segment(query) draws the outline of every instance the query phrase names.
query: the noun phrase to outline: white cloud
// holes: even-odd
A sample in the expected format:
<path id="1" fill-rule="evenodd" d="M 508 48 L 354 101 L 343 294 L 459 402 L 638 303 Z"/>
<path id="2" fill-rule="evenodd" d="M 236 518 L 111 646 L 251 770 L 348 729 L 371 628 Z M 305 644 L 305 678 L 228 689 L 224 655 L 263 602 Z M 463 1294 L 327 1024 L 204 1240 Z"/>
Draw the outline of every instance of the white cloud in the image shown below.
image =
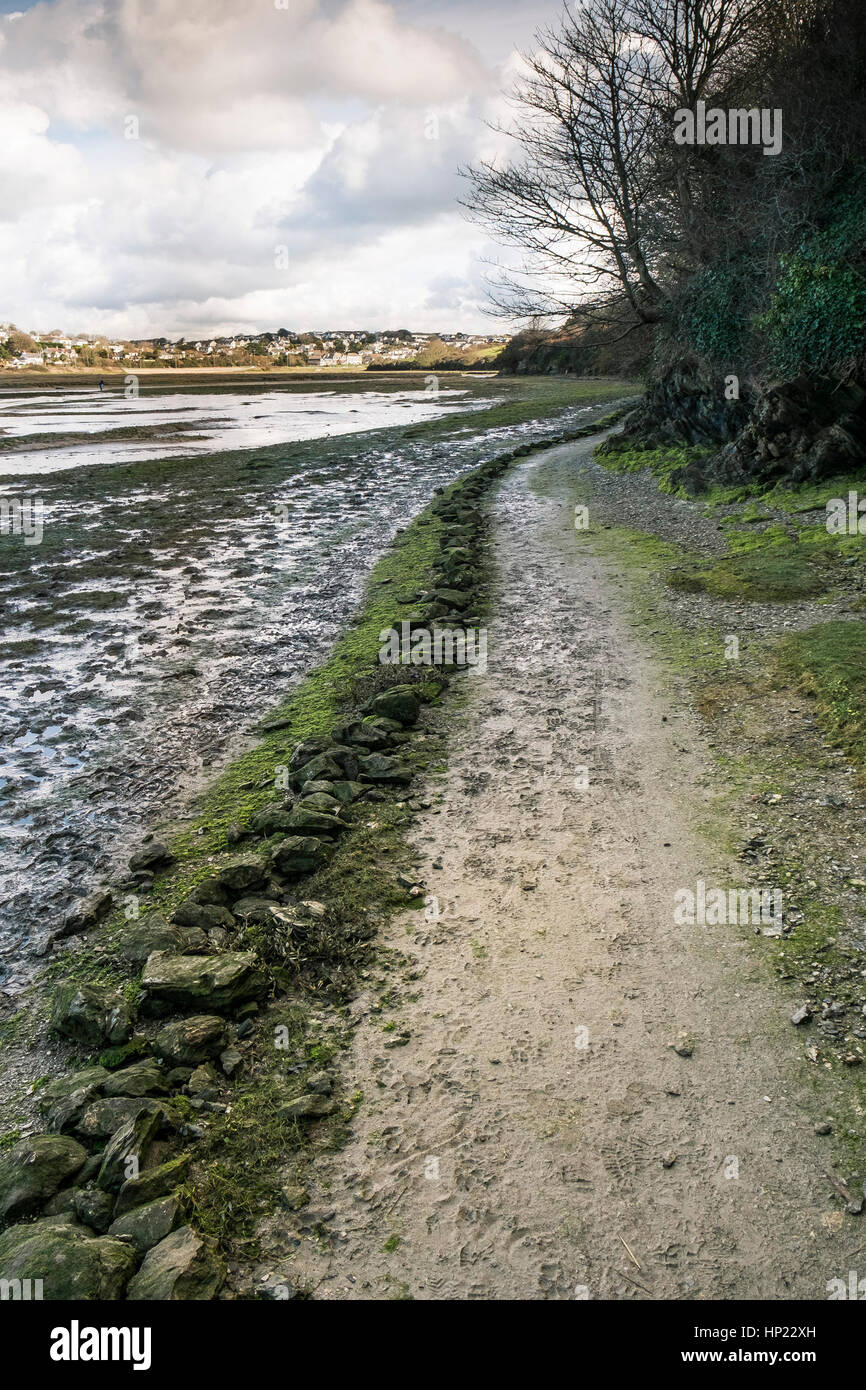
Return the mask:
<path id="1" fill-rule="evenodd" d="M 4 102 L 0 107 L 0 184 L 4 193 L 0 205 L 0 221 L 14 221 L 22 209 L 37 206 L 49 206 L 75 197 L 84 174 L 82 157 L 74 147 L 63 147 L 45 138 L 50 121 L 48 113 L 37 106 Z"/>
<path id="2" fill-rule="evenodd" d="M 484 324 L 480 260 L 484 237 L 455 211 L 456 169 L 496 143 L 482 120 L 496 108 L 501 74 L 485 66 L 476 47 L 454 30 L 411 21 L 399 0 L 290 0 L 288 9 L 260 0 L 46 0 L 17 17 L 0 19 L 0 180 L 4 189 L 0 242 L 7 289 L 0 316 L 34 328 L 54 326 L 137 335 L 325 324 L 475 327 Z M 275 248 L 289 248 L 289 270 L 275 265 Z M 125 121 L 136 117 L 138 139 L 125 139 Z"/>

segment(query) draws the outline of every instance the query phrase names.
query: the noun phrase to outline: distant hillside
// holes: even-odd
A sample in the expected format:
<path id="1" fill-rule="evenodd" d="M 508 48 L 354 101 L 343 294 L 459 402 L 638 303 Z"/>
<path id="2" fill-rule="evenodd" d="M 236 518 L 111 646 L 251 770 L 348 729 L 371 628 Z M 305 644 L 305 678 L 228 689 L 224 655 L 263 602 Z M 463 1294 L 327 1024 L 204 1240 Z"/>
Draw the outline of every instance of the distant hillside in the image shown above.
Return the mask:
<path id="1" fill-rule="evenodd" d="M 502 349 L 500 345 L 471 344 L 460 348 L 439 338 L 433 338 L 416 355 L 397 361 L 383 357 L 376 357 L 369 363 L 368 370 L 448 371 L 453 370 L 487 370 L 500 366 Z"/>

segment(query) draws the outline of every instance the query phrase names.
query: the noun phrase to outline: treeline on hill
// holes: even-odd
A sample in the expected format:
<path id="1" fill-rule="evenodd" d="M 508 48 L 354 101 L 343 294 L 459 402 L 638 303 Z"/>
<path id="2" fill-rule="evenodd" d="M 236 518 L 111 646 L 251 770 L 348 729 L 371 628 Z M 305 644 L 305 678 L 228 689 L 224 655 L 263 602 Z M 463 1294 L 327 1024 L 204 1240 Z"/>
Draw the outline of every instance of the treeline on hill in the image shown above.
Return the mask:
<path id="1" fill-rule="evenodd" d="M 647 325 L 638 325 L 628 332 L 622 332 L 619 326 L 597 325 L 579 313 L 574 313 L 560 328 L 549 331 L 531 328 L 517 334 L 510 340 L 496 360 L 497 369 L 505 373 L 555 374 L 587 376 L 641 377 L 650 364 L 654 338 L 653 330 Z"/>
<path id="2" fill-rule="evenodd" d="M 509 349 L 513 370 L 548 370 L 565 362 L 591 371 L 647 362 L 647 398 L 628 425 L 629 444 L 679 441 L 720 447 L 704 470 L 733 481 L 745 477 L 816 478 L 866 458 L 866 13 L 862 0 L 586 0 L 545 33 L 517 90 L 519 161 L 469 169 L 471 213 L 524 251 L 522 274 L 503 275 L 495 292 L 504 311 L 566 316 L 566 326 L 550 336 L 522 335 Z M 677 112 L 693 112 L 694 129 Z"/>

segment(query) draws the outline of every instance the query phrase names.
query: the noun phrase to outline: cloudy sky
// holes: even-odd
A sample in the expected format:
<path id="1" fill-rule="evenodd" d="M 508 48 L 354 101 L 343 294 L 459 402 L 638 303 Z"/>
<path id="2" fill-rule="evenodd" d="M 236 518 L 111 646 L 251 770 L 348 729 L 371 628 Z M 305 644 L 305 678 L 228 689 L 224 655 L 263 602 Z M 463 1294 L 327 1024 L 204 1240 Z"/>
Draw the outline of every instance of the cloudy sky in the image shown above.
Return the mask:
<path id="1" fill-rule="evenodd" d="M 537 27 L 556 18 L 560 0 L 38 0 L 0 0 L 0 319 L 30 330 L 66 329 L 129 336 L 224 333 L 251 329 L 353 327 L 495 331 L 500 325 L 485 314 L 484 262 L 503 253 L 454 206 L 462 185 L 455 168 L 502 148 L 486 122 L 504 114 L 501 97 Z"/>

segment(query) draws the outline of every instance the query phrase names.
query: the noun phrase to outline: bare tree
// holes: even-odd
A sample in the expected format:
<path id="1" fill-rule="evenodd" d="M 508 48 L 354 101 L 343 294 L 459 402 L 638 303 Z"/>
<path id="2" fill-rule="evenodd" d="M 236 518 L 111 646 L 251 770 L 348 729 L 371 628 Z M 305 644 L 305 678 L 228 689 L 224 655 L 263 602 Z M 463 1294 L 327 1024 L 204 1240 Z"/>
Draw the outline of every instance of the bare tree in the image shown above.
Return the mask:
<path id="1" fill-rule="evenodd" d="M 771 0 L 630 0 L 630 21 L 635 32 L 651 45 L 661 61 L 663 89 L 679 107 L 694 108 L 696 101 L 719 94 L 733 79 L 742 80 L 753 64 L 762 60 L 766 21 L 771 11 L 781 8 Z"/>
<path id="2" fill-rule="evenodd" d="M 590 6 L 566 15 L 563 30 L 540 33 L 538 52 L 526 58 L 527 72 L 512 95 L 521 116 L 519 130 L 511 130 L 524 150 L 521 162 L 503 165 L 487 162 L 469 172 L 473 192 L 464 205 L 499 237 L 521 248 L 529 256 L 521 270 L 502 281 L 501 307 L 524 315 L 570 311 L 590 294 L 600 305 L 624 293 L 637 321 L 656 321 L 662 296 L 644 249 L 646 209 L 650 206 L 648 143 L 654 117 L 652 60 L 629 29 L 627 0 L 594 0 Z"/>
<path id="3" fill-rule="evenodd" d="M 629 326 L 659 322 L 671 287 L 683 273 L 683 251 L 699 261 L 698 208 L 707 202 L 696 191 L 704 172 L 687 156 L 678 159 L 671 135 L 672 111 L 724 89 L 757 52 L 757 34 L 775 0 L 585 0 L 578 9 L 566 10 L 561 28 L 538 34 L 538 51 L 525 58 L 527 74 L 512 94 L 521 119 L 509 132 L 522 147 L 522 159 L 510 164 L 485 163 L 467 172 L 473 188 L 463 205 L 500 240 L 521 248 L 525 260 L 493 284 L 494 304 L 508 314 L 573 313 L 578 304 L 606 324 L 622 320 L 625 303 Z"/>

